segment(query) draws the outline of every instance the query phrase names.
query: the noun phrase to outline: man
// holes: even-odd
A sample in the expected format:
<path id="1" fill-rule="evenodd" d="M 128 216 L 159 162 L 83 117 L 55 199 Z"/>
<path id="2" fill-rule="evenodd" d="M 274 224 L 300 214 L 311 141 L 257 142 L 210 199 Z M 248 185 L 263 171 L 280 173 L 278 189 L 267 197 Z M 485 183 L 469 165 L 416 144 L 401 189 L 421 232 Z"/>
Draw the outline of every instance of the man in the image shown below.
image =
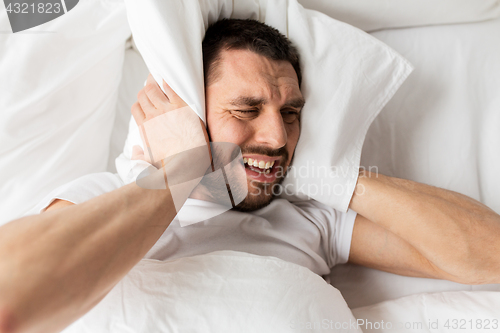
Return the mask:
<path id="1" fill-rule="evenodd" d="M 208 132 L 212 141 L 229 142 L 239 145 L 245 158 L 249 195 L 238 209 L 192 226 L 181 228 L 172 221 L 176 213 L 171 190 L 147 190 L 131 184 L 76 205 L 64 200 L 55 200 L 45 213 L 17 220 L 0 227 L 0 332 L 55 331 L 65 327 L 99 302 L 122 277 L 144 256 L 163 259 L 227 249 L 275 256 L 307 267 L 319 274 L 327 273 L 332 265 L 347 261 L 403 275 L 446 279 L 469 284 L 500 283 L 500 216 L 478 202 L 456 193 L 405 180 L 362 172 L 357 183 L 365 189 L 362 195 L 355 194 L 350 204 L 351 211 L 344 215 L 314 201 L 293 204 L 283 199 L 274 200 L 267 188 L 279 182 L 278 167 L 285 169 L 290 165 L 299 136 L 301 108 L 304 102 L 300 89 L 301 76 L 297 53 L 287 40 L 275 30 L 254 21 L 229 20 L 220 22 L 208 30 L 204 43 L 207 118 Z M 166 97 L 153 80 L 149 79 L 132 111 L 138 125 L 186 105 L 165 83 Z M 171 166 L 176 172 L 191 162 L 185 159 L 184 164 Z M 213 228 L 213 220 L 220 224 L 225 228 Z M 188 200 L 185 206 L 197 206 Z"/>

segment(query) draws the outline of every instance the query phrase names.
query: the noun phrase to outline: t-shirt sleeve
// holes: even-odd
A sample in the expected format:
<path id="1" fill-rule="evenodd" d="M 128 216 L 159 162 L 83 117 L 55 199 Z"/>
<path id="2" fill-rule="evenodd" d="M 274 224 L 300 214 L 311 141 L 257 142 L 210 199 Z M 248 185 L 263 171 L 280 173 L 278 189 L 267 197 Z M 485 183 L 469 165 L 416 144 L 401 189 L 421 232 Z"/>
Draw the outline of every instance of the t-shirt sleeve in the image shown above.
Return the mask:
<path id="1" fill-rule="evenodd" d="M 350 209 L 346 213 L 337 211 L 335 211 L 336 218 L 334 219 L 336 223 L 332 227 L 332 233 L 329 238 L 330 238 L 330 244 L 332 247 L 334 255 L 332 259 L 332 267 L 338 264 L 342 264 L 347 263 L 349 257 L 351 244 L 354 225 L 355 220 L 357 213 Z"/>
<path id="2" fill-rule="evenodd" d="M 319 230 L 321 235 L 321 247 L 325 257 L 326 262 L 330 268 L 338 264 L 342 264 L 347 263 L 349 257 L 354 224 L 357 213 L 350 209 L 346 212 L 338 211 L 328 206 L 313 200 L 294 203 L 299 206 L 309 215 L 309 219 L 314 223 Z"/>
<path id="3" fill-rule="evenodd" d="M 98 196 L 122 187 L 124 184 L 120 177 L 116 174 L 106 172 L 96 173 L 83 176 L 57 188 L 48 194 L 36 205 L 24 215 L 30 215 L 39 214 L 48 207 L 51 203 L 57 199 L 65 200 L 75 204 L 79 204 Z"/>

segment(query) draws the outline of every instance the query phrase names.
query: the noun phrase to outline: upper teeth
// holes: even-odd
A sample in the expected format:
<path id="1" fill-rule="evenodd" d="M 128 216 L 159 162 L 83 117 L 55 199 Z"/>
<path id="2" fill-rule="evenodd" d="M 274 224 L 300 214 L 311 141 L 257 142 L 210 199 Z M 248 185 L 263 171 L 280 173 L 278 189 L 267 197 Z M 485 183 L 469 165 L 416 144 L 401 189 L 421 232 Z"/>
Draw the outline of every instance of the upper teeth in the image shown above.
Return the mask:
<path id="1" fill-rule="evenodd" d="M 261 169 L 269 169 L 274 165 L 274 161 L 269 162 L 255 160 L 251 158 L 244 158 L 244 163 L 249 165 L 252 166 L 257 167 Z"/>

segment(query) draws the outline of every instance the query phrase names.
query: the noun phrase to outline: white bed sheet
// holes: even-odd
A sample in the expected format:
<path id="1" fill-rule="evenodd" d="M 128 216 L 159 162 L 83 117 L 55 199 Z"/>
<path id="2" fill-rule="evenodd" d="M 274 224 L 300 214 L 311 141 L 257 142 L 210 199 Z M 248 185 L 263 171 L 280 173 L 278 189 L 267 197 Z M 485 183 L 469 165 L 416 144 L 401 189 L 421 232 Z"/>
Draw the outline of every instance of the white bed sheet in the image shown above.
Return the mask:
<path id="1" fill-rule="evenodd" d="M 380 173 L 413 180 L 456 191 L 478 200 L 500 213 L 500 174 L 498 170 L 500 156 L 500 18 L 489 22 L 380 31 L 372 34 L 398 51 L 415 66 L 415 70 L 373 123 L 369 131 L 363 148 L 362 163 L 366 167 L 377 166 Z M 330 277 L 332 284 L 341 291 L 351 308 L 362 306 L 413 294 L 427 292 L 471 290 L 500 290 L 500 285 L 469 286 L 445 281 L 404 277 L 353 265 L 342 265 L 334 268 Z"/>
<path id="2" fill-rule="evenodd" d="M 375 305 L 354 309 L 353 312 L 364 333 L 385 333 L 389 332 L 408 333 L 451 333 L 464 332 L 473 333 L 496 332 L 500 329 L 500 292 L 465 292 L 447 292 L 428 294 L 421 294 L 404 297 L 396 300 L 382 302 Z"/>

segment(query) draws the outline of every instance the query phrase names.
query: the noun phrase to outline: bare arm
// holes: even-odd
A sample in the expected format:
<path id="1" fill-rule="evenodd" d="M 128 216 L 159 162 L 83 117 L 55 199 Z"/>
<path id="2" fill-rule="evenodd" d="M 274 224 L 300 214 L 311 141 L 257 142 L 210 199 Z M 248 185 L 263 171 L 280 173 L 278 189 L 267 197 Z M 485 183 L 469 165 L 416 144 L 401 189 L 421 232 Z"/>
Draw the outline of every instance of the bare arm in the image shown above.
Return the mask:
<path id="1" fill-rule="evenodd" d="M 3 324 L 13 329 L 0 332 L 22 332 L 30 330 L 34 332 L 51 332 L 60 330 L 92 308 L 147 252 L 159 238 L 176 214 L 170 194 L 168 190 L 146 190 L 132 184 L 84 203 L 16 220 L 0 227 L 0 309 L 3 309 Z"/>
<path id="2" fill-rule="evenodd" d="M 350 207 L 361 215 L 356 219 L 351 248 L 350 262 L 372 267 L 399 274 L 446 279 L 461 283 L 471 284 L 500 283 L 500 216 L 484 205 L 466 196 L 450 191 L 406 180 L 367 173 L 361 173 L 357 184 L 361 187 L 359 193 L 354 195 Z"/>
<path id="3" fill-rule="evenodd" d="M 75 206 L 59 200 L 44 213 L 18 219 L 0 227 L 0 333 L 39 332 L 47 333 L 59 331 L 84 314 L 100 301 L 147 252 L 156 242 L 176 215 L 175 199 L 177 204 L 183 204 L 195 184 L 188 184 L 181 192 L 177 191 L 174 199 L 171 189 L 149 190 L 139 187 L 134 183 Z M 147 120 L 182 107 L 186 104 L 167 86 L 168 99 L 150 77 L 148 84 L 139 94 L 139 101 L 132 110 L 135 120 L 140 126 Z M 172 172 L 185 169 L 185 165 L 193 161 L 182 159 L 166 166 Z M 149 141 L 164 150 L 165 143 L 149 135 Z M 199 120 L 196 116 L 193 126 L 201 128 Z"/>

